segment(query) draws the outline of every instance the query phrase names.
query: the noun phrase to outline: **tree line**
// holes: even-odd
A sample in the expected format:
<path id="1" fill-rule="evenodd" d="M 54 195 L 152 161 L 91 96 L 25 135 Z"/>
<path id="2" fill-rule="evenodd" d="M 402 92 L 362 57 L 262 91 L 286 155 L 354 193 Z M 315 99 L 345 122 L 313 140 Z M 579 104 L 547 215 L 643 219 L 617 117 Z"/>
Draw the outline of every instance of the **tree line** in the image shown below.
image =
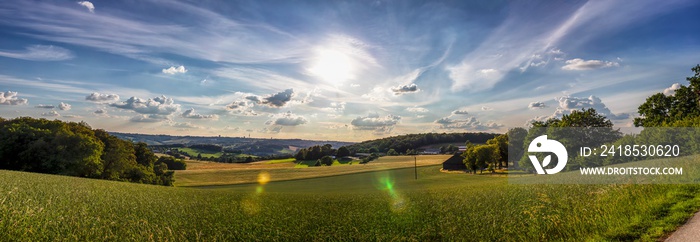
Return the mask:
<path id="1" fill-rule="evenodd" d="M 480 132 L 478 133 L 433 133 L 411 134 L 390 137 L 374 140 L 367 141 L 347 146 L 347 147 L 351 152 L 364 153 L 370 153 L 379 152 L 384 153 L 392 149 L 400 154 L 406 154 L 411 152 L 416 153 L 416 149 L 417 149 L 423 146 L 444 143 L 463 143 L 468 140 L 473 143 L 484 143 L 488 140 L 498 136 L 498 134 L 492 133 L 486 133 Z M 445 149 L 449 148 L 453 152 L 458 150 L 458 148 L 453 146 L 451 147 L 447 146 L 442 149 L 443 153 L 450 153 Z"/>
<path id="2" fill-rule="evenodd" d="M 688 85 L 682 85 L 672 93 L 657 93 L 649 97 L 638 108 L 639 117 L 634 119 L 634 126 L 645 128 L 638 134 L 622 134 L 618 129 L 613 129 L 613 123 L 606 117 L 600 114 L 594 109 L 587 109 L 575 110 L 558 118 L 552 118 L 542 121 L 533 122 L 530 129 L 517 128 L 511 129 L 508 133 L 487 141 L 487 145 L 468 145 L 467 149 L 462 155 L 467 169 L 474 172 L 487 168 L 492 171 L 499 164 L 506 164 L 511 163 L 519 168 L 531 172 L 535 171 L 528 157 L 523 155 L 531 141 L 540 135 L 547 134 L 549 139 L 554 139 L 566 144 L 567 152 L 572 159 L 567 163 L 566 170 L 574 170 L 584 167 L 594 167 L 621 163 L 645 159 L 654 159 L 659 158 L 654 156 L 626 156 L 620 155 L 600 156 L 596 155 L 585 157 L 580 155 L 579 147 L 598 147 L 602 145 L 620 147 L 631 147 L 645 145 L 677 145 L 682 155 L 700 154 L 700 133 L 696 130 L 700 125 L 700 65 L 691 68 L 693 75 L 686 78 Z M 550 164 L 556 164 L 557 156 L 552 156 Z M 539 160 L 543 160 L 543 154 L 536 154 Z"/>
<path id="3" fill-rule="evenodd" d="M 171 186 L 174 182 L 172 169 L 186 169 L 182 161 L 166 158 L 158 159 L 145 143 L 134 143 L 120 139 L 100 129 L 93 129 L 86 123 L 65 122 L 58 120 L 34 119 L 27 116 L 8 120 L 0 118 L 0 169 L 34 172 L 92 178 Z"/>

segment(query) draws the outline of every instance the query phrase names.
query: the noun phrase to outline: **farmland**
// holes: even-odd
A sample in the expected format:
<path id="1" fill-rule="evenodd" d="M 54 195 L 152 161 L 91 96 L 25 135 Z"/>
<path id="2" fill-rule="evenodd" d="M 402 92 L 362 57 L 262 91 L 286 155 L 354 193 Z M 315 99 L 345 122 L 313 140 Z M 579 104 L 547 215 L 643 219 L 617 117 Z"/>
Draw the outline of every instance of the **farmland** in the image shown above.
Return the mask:
<path id="1" fill-rule="evenodd" d="M 523 241 L 544 240 L 654 240 L 663 236 L 685 221 L 700 205 L 700 188 L 695 185 L 510 185 L 505 178 L 495 176 L 440 173 L 437 166 L 418 167 L 418 180 L 414 179 L 413 169 L 395 169 L 276 182 L 202 187 L 166 187 L 0 170 L 0 232 L 6 239 L 31 240 L 204 240 L 208 241 L 288 239 L 323 240 L 460 240 L 466 238 L 473 240 Z M 258 178 L 267 171 L 274 181 L 275 174 L 269 169 L 250 169 Z M 287 170 L 311 170 L 316 168 L 296 169 Z"/>
<path id="2" fill-rule="evenodd" d="M 240 164 L 228 164 L 205 162 L 192 162 L 188 163 L 188 170 L 175 172 L 176 186 L 230 185 L 229 184 L 253 183 L 257 182 L 257 176 L 262 171 L 267 172 L 270 176 L 271 181 L 280 181 L 296 179 L 330 176 L 383 170 L 409 167 L 413 167 L 414 161 L 412 156 L 385 156 L 366 164 L 341 165 L 337 164 L 329 167 L 306 167 L 302 165 L 296 165 L 290 162 L 272 163 L 265 161 Z M 450 156 L 448 155 L 431 155 L 429 156 L 417 156 L 417 166 L 424 166 L 440 164 Z"/>

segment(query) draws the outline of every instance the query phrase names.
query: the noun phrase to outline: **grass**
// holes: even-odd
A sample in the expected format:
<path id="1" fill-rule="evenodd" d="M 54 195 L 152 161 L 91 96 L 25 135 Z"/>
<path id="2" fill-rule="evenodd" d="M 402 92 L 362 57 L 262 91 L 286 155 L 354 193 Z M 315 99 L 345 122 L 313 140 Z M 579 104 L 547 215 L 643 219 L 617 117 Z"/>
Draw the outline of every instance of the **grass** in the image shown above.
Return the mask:
<path id="1" fill-rule="evenodd" d="M 271 164 L 265 161 L 242 164 L 226 164 L 211 162 L 189 162 L 186 170 L 175 172 L 175 186 L 182 186 L 225 185 L 231 184 L 250 183 L 257 183 L 257 176 L 260 171 L 266 171 L 270 176 L 271 181 L 279 181 L 308 178 L 376 171 L 399 168 L 412 167 L 414 164 L 412 156 L 393 156 L 391 157 L 383 157 L 365 164 L 354 163 L 351 165 L 339 165 L 316 167 L 305 167 L 304 164 L 284 163 L 283 162 Z M 418 166 L 423 166 L 440 164 L 451 156 L 448 155 L 428 155 L 424 156 L 417 156 L 417 162 Z M 301 169 L 289 169 L 291 168 L 303 168 Z"/>
<path id="2" fill-rule="evenodd" d="M 200 153 L 202 157 L 213 157 L 218 158 L 223 155 L 223 152 L 215 152 L 197 149 L 191 148 L 178 148 L 179 151 L 185 152 L 189 154 L 192 158 L 196 158 Z"/>
<path id="3" fill-rule="evenodd" d="M 286 159 L 282 159 L 270 160 L 265 163 L 269 164 L 273 164 L 286 163 L 294 162 L 297 160 L 294 158 L 288 158 Z"/>
<path id="4" fill-rule="evenodd" d="M 635 240 L 653 241 L 665 235 L 681 224 L 700 207 L 700 185 L 544 185 L 540 184 L 512 185 L 506 177 L 440 173 L 437 165 L 418 167 L 418 180 L 414 179 L 414 169 L 395 169 L 259 184 L 245 184 L 191 188 L 181 187 L 164 187 L 0 170 L 0 232 L 5 240 L 36 241 L 59 240 L 122 241 L 145 240 L 161 241 L 168 240 L 180 241 L 323 240 L 409 240 L 424 241 L 447 240 L 500 241 L 595 241 Z M 248 169 L 256 179 L 263 173 L 273 177 L 271 169 Z M 298 169 L 285 168 L 291 171 L 312 171 L 318 168 Z M 403 162 L 384 160 L 386 164 Z"/>

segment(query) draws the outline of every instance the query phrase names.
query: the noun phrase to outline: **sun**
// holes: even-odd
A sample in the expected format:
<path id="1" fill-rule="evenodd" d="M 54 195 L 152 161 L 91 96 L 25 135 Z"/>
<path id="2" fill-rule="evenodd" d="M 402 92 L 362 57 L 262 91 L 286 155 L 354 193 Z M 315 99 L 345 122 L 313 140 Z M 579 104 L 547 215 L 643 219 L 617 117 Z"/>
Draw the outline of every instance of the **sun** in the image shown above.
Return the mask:
<path id="1" fill-rule="evenodd" d="M 313 75 L 323 80 L 337 85 L 342 83 L 347 80 L 354 78 L 352 60 L 348 55 L 340 51 L 325 49 L 317 50 L 315 61 L 309 71 Z"/>

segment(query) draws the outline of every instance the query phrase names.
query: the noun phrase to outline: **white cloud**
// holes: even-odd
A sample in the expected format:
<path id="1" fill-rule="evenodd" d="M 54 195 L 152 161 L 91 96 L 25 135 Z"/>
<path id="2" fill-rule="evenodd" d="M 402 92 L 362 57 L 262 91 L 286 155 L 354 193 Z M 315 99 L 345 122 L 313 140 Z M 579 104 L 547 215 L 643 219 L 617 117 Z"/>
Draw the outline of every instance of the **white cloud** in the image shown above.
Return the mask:
<path id="1" fill-rule="evenodd" d="M 106 102 L 117 101 L 120 99 L 119 95 L 115 94 L 107 94 L 97 93 L 93 93 L 87 96 L 86 96 L 85 100 L 96 102 Z"/>
<path id="2" fill-rule="evenodd" d="M 110 106 L 123 109 L 132 110 L 138 113 L 143 114 L 168 115 L 178 112 L 180 108 L 180 104 L 175 104 L 173 99 L 162 96 L 151 99 L 144 100 L 136 97 L 132 97 L 126 101 L 121 103 L 116 103 L 110 104 Z"/>
<path id="3" fill-rule="evenodd" d="M 88 1 L 80 1 L 76 3 L 86 8 L 92 13 L 94 13 L 95 8 L 93 3 Z"/>
<path id="4" fill-rule="evenodd" d="M 173 127 L 178 128 L 178 130 L 184 130 L 199 129 L 203 128 L 203 127 L 196 125 L 193 124 L 189 122 L 180 123 L 182 122 L 174 122 L 170 124 Z"/>
<path id="5" fill-rule="evenodd" d="M 71 110 L 72 106 L 72 105 L 65 103 L 61 102 L 58 107 L 59 107 L 60 110 L 66 111 Z"/>
<path id="6" fill-rule="evenodd" d="M 0 105 L 20 105 L 27 104 L 28 100 L 23 98 L 19 98 L 17 92 L 8 91 L 6 92 L 0 92 Z"/>
<path id="7" fill-rule="evenodd" d="M 51 110 L 51 111 L 44 113 L 40 114 L 43 116 L 50 117 L 59 117 L 60 115 L 59 113 L 54 110 Z"/>
<path id="8" fill-rule="evenodd" d="M 183 74 L 187 72 L 188 70 L 183 66 L 181 65 L 177 67 L 173 66 L 172 66 L 166 69 L 162 69 L 162 73 L 168 74 L 170 75 L 179 74 Z"/>
<path id="9" fill-rule="evenodd" d="M 541 102 L 532 102 L 528 104 L 528 108 L 531 109 L 540 109 L 545 108 L 547 107 L 545 103 Z"/>
<path id="10" fill-rule="evenodd" d="M 170 120 L 167 116 L 155 114 L 150 114 L 148 115 L 138 115 L 131 118 L 130 121 L 133 122 L 153 123 L 165 121 L 169 121 Z"/>
<path id="11" fill-rule="evenodd" d="M 228 104 L 225 108 L 233 113 L 245 116 L 255 116 L 259 115 L 251 108 L 255 105 L 248 99 L 244 99 L 240 100 L 234 101 L 232 103 Z"/>
<path id="12" fill-rule="evenodd" d="M 75 57 L 72 52 L 64 48 L 56 46 L 48 45 L 33 45 L 28 47 L 23 51 L 0 51 L 0 56 L 11 58 L 27 60 L 36 61 L 59 61 L 72 59 Z"/>
<path id="13" fill-rule="evenodd" d="M 596 60 L 585 60 L 578 58 L 574 58 L 576 59 L 572 59 L 565 61 L 566 65 L 561 68 L 564 70 L 590 70 L 604 68 L 614 67 L 618 67 L 620 63 L 615 62 Z"/>
<path id="14" fill-rule="evenodd" d="M 486 106 L 482 106 L 481 109 L 483 111 L 488 111 L 493 110 L 493 108 Z"/>
<path id="15" fill-rule="evenodd" d="M 204 115 L 197 113 L 196 113 L 194 108 L 191 108 L 182 113 L 182 115 L 180 115 L 184 118 L 197 119 L 211 119 L 216 120 L 219 118 L 218 115 L 214 114 L 210 115 Z"/>
<path id="16" fill-rule="evenodd" d="M 674 95 L 676 90 L 680 89 L 681 85 L 679 83 L 675 83 L 669 87 L 665 89 L 664 88 L 663 94 L 667 96 L 672 96 Z"/>
<path id="17" fill-rule="evenodd" d="M 277 114 L 273 115 L 271 120 L 267 121 L 266 124 L 271 125 L 291 126 L 295 126 L 302 125 L 308 123 L 308 120 L 302 116 L 296 115 L 289 111 L 285 113 Z"/>
<path id="18" fill-rule="evenodd" d="M 377 114 L 371 114 L 364 117 L 357 117 L 350 122 L 354 129 L 359 130 L 373 130 L 375 134 L 385 134 L 390 133 L 393 129 L 395 125 L 397 125 L 401 118 L 400 116 L 392 115 L 388 115 L 384 117 L 381 117 Z"/>
<path id="19" fill-rule="evenodd" d="M 54 105 L 50 105 L 38 104 L 40 105 L 36 105 L 35 108 L 51 109 L 55 108 L 55 106 Z"/>
<path id="20" fill-rule="evenodd" d="M 539 117 L 539 120 L 545 120 L 551 118 L 561 118 L 563 115 L 568 114 L 575 110 L 580 110 L 584 108 L 592 108 L 596 110 L 596 112 L 606 117 L 611 120 L 623 120 L 629 118 L 630 114 L 625 113 L 613 114 L 609 108 L 608 109 L 599 97 L 595 96 L 590 96 L 586 98 L 573 97 L 569 96 L 564 96 L 555 98 L 559 103 L 559 105 L 555 111 L 551 116 L 545 117 Z"/>
<path id="21" fill-rule="evenodd" d="M 410 107 L 406 108 L 406 111 L 416 113 L 424 113 L 429 111 L 428 109 L 421 107 L 413 106 L 415 107 Z"/>
<path id="22" fill-rule="evenodd" d="M 406 85 L 400 85 L 396 87 L 391 88 L 391 91 L 395 94 L 393 95 L 398 95 L 410 93 L 415 93 L 420 91 L 420 89 L 418 89 L 417 85 L 413 83 Z"/>
<path id="23" fill-rule="evenodd" d="M 449 117 L 443 117 L 433 122 L 438 124 L 440 128 L 445 129 L 455 129 L 474 130 L 478 131 L 495 130 L 505 126 L 494 122 L 489 122 L 485 124 L 482 123 L 472 116 L 460 119 L 456 119 Z"/>
<path id="24" fill-rule="evenodd" d="M 468 115 L 468 112 L 465 110 L 455 110 L 451 113 L 454 115 Z"/>
<path id="25" fill-rule="evenodd" d="M 100 109 L 96 110 L 92 113 L 99 115 L 106 115 L 107 113 L 107 111 L 103 109 Z"/>
<path id="26" fill-rule="evenodd" d="M 272 107 L 281 107 L 285 105 L 286 103 L 290 101 L 294 94 L 294 93 L 293 89 L 289 88 L 291 89 L 286 89 L 285 91 L 270 95 L 269 96 L 264 98 L 261 102 L 262 104 L 266 104 Z M 260 100 L 256 97 L 254 98 L 252 97 L 245 97 L 250 100 L 254 100 L 255 99 Z"/>

